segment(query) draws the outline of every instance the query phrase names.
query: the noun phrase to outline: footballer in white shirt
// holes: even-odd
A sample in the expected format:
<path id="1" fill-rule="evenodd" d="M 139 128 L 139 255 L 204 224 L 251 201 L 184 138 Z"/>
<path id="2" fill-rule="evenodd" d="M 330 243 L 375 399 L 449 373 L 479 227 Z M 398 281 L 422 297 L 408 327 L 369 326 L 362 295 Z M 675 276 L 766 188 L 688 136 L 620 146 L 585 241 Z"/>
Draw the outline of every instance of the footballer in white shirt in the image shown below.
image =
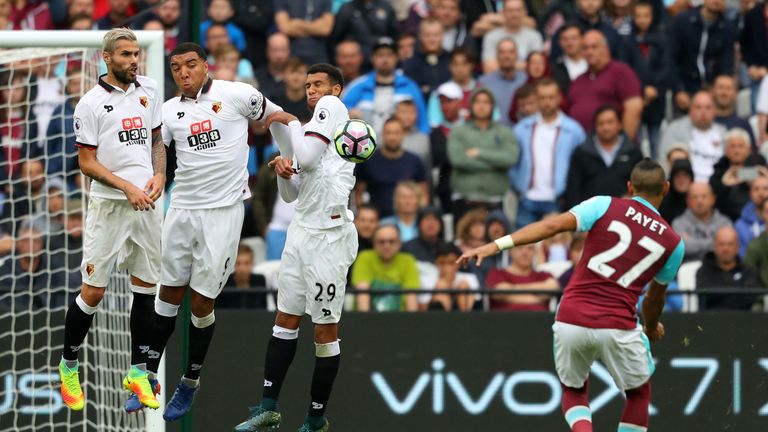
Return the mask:
<path id="1" fill-rule="evenodd" d="M 59 367 L 62 399 L 72 410 L 83 410 L 84 397 L 79 380 L 78 351 L 88 332 L 115 266 L 130 271 L 133 296 L 130 319 L 131 339 L 131 368 L 122 385 L 133 393 L 126 403 L 133 410 L 159 406 L 148 375 L 142 351 L 148 349 L 154 325 L 152 319 L 154 299 L 160 271 L 162 209 L 154 203 L 162 194 L 165 182 L 166 156 L 160 135 L 162 97 L 154 80 L 137 74 L 140 50 L 135 34 L 127 29 L 113 29 L 103 37 L 103 58 L 107 67 L 107 74 L 100 77 L 98 83 L 80 99 L 75 109 L 73 120 L 80 170 L 92 179 L 88 209 L 85 223 L 81 271 L 83 283 L 80 293 L 70 306 L 66 314 L 64 346 Z"/>
<path id="2" fill-rule="evenodd" d="M 268 101 L 255 87 L 244 83 L 215 80 L 208 76 L 206 54 L 202 47 L 193 43 L 180 43 L 170 54 L 170 68 L 181 95 L 164 102 L 162 113 L 163 120 L 162 133 L 164 144 L 175 146 L 177 162 L 175 181 L 162 234 L 163 247 L 160 291 L 155 303 L 155 330 L 151 348 L 147 354 L 147 369 L 156 373 L 160 357 L 175 326 L 176 315 L 187 291 L 191 291 L 191 322 L 189 328 L 188 365 L 173 396 L 166 406 L 163 416 L 166 421 L 175 421 L 189 411 L 199 386 L 199 376 L 215 327 L 214 302 L 234 268 L 244 215 L 244 200 L 249 198 L 247 163 L 248 157 L 248 130 L 250 121 L 263 121 L 270 113 L 281 109 Z"/>
<path id="3" fill-rule="evenodd" d="M 352 213 L 347 207 L 350 193 L 354 185 L 354 164 L 341 158 L 331 143 L 337 127 L 349 119 L 348 111 L 338 97 L 344 86 L 340 70 L 328 64 L 315 64 L 308 69 L 306 91 L 309 108 L 314 112 L 312 118 L 303 128 L 295 116 L 281 111 L 270 114 L 265 120 L 280 149 L 280 158 L 275 161 L 279 193 L 286 202 L 296 201 L 296 214 L 289 227 L 278 279 L 278 311 L 267 349 L 262 400 L 247 420 L 236 426 L 235 431 L 258 431 L 279 427 L 282 418 L 277 403 L 281 387 L 296 351 L 299 325 L 303 315 L 309 314 L 314 324 L 315 366 L 310 393 L 312 398 L 301 432 L 328 431 L 329 424 L 325 416 L 325 410 L 339 366 L 340 354 L 338 324 L 343 306 L 347 272 L 357 253 L 357 236 Z"/>

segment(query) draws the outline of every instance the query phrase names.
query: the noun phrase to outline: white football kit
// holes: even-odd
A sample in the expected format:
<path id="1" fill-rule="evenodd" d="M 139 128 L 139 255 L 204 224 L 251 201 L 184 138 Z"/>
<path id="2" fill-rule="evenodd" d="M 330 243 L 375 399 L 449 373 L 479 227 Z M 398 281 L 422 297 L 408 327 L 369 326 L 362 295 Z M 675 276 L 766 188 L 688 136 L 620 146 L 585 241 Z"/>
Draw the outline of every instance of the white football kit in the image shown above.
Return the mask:
<path id="1" fill-rule="evenodd" d="M 271 128 L 284 156 L 283 149 L 293 153 L 296 174 L 290 181 L 278 180 L 281 194 L 286 201 L 296 200 L 296 214 L 289 227 L 278 279 L 278 310 L 293 315 L 310 314 L 313 322 L 321 324 L 336 323 L 340 320 L 349 266 L 353 263 L 357 252 L 357 233 L 353 223 L 353 214 L 347 207 L 350 193 L 355 183 L 353 163 L 344 160 L 338 155 L 332 142 L 337 126 L 349 119 L 348 110 L 336 96 L 324 96 L 317 103 L 312 118 L 297 135 L 298 122 L 293 123 L 287 128 L 274 122 Z M 305 156 L 310 146 L 321 149 L 310 157 Z M 291 146 L 285 146 L 285 140 L 290 140 Z"/>
<path id="2" fill-rule="evenodd" d="M 76 106 L 73 119 L 76 145 L 96 152 L 96 160 L 111 172 L 142 190 L 153 175 L 152 154 L 152 132 L 161 127 L 161 109 L 162 99 L 155 81 L 145 76 L 137 76 L 136 81 L 125 91 L 106 83 L 102 75 L 96 85 L 83 96 Z M 135 211 L 121 191 L 92 179 L 85 225 L 81 270 L 83 283 L 97 287 L 105 287 L 115 265 L 121 270 L 127 268 L 132 275 L 148 283 L 157 284 L 160 271 L 162 210 L 158 207 L 147 211 Z M 146 291 L 154 293 L 154 287 Z"/>
<path id="3" fill-rule="evenodd" d="M 248 128 L 250 120 L 264 120 L 269 113 L 279 109 L 252 86 L 244 83 L 215 80 L 208 78 L 195 99 L 179 96 L 164 103 L 162 112 L 163 120 L 162 135 L 166 145 L 175 144 L 178 166 L 175 172 L 175 185 L 171 193 L 171 201 L 163 231 L 163 250 L 161 284 L 169 286 L 188 286 L 208 298 L 216 298 L 234 269 L 244 214 L 243 200 L 249 198 L 247 163 L 248 159 Z"/>

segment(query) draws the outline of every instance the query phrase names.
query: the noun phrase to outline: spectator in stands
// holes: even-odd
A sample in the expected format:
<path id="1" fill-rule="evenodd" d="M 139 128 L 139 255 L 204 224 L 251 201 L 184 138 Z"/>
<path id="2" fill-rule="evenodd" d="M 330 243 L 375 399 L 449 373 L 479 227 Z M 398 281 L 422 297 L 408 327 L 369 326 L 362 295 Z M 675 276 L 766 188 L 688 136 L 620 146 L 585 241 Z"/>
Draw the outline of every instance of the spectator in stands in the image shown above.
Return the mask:
<path id="1" fill-rule="evenodd" d="M 418 30 L 418 26 L 422 19 L 435 15 L 440 0 L 416 0 L 409 6 L 406 18 L 399 24 L 402 32 L 415 34 Z"/>
<path id="2" fill-rule="evenodd" d="M 164 46 L 166 55 L 169 55 L 179 42 L 187 39 L 188 37 L 186 30 L 186 26 L 181 26 L 179 20 L 181 13 L 181 6 L 179 0 L 166 0 L 159 4 L 155 10 L 155 14 L 162 25 L 165 33 L 165 41 Z"/>
<path id="3" fill-rule="evenodd" d="M 64 263 L 52 259 L 55 257 L 43 252 L 43 235 L 31 227 L 18 230 L 14 244 L 15 254 L 12 259 L 6 259 L 0 266 L 0 292 L 12 293 L 12 295 L 3 295 L 4 299 L 0 300 L 0 308 L 6 309 L 27 310 L 32 306 L 37 307 L 53 307 L 65 305 L 64 299 L 53 298 L 50 292 L 65 286 Z"/>
<path id="4" fill-rule="evenodd" d="M 755 154 L 750 145 L 748 133 L 742 129 L 736 128 L 728 131 L 726 135 L 726 142 L 723 156 L 714 166 L 714 171 L 709 181 L 716 195 L 717 208 L 724 214 L 735 221 L 739 218 L 742 209 L 750 200 L 749 196 L 750 188 L 749 182 L 757 175 L 768 176 L 768 168 L 765 167 L 767 161 L 759 154 Z"/>
<path id="5" fill-rule="evenodd" d="M 277 190 L 274 186 L 277 178 L 274 169 L 269 169 L 268 163 L 277 157 L 278 153 L 270 154 L 268 158 L 259 168 L 256 174 L 255 179 L 251 188 L 252 196 L 245 210 L 244 221 L 241 237 L 251 237 L 255 236 L 266 237 L 267 233 L 267 227 L 272 218 L 272 214 L 277 196 Z"/>
<path id="6" fill-rule="evenodd" d="M 455 83 L 449 82 L 440 86 L 436 91 L 443 120 L 440 125 L 433 127 L 429 137 L 432 157 L 432 166 L 438 171 L 438 178 L 435 184 L 434 194 L 438 197 L 443 213 L 452 213 L 451 188 L 450 181 L 452 168 L 447 154 L 448 140 L 452 129 L 463 121 L 461 114 L 461 108 L 463 97 L 462 89 Z"/>
<path id="7" fill-rule="evenodd" d="M 66 1 L 67 12 L 67 16 L 70 20 L 74 17 L 80 15 L 85 15 L 94 18 L 94 0 L 72 0 L 67 2 Z"/>
<path id="8" fill-rule="evenodd" d="M 702 265 L 696 272 L 696 289 L 702 289 L 713 288 L 717 289 L 730 288 L 740 289 L 749 288 L 756 288 L 759 284 L 755 270 L 744 264 L 738 254 L 739 244 L 737 233 L 731 226 L 725 226 L 717 231 L 710 251 L 703 258 Z M 755 295 L 743 294 L 708 294 L 699 296 L 699 310 L 751 310 L 757 299 Z"/>
<path id="9" fill-rule="evenodd" d="M 14 240 L 12 236 L 8 233 L 3 231 L 3 224 L 0 224 L 0 258 L 4 257 L 11 252 L 14 248 Z"/>
<path id="10" fill-rule="evenodd" d="M 594 113 L 601 106 L 608 104 L 620 110 L 622 127 L 629 139 L 634 140 L 637 134 L 640 123 L 643 106 L 641 95 L 640 82 L 635 73 L 625 64 L 612 59 L 608 43 L 604 34 L 596 30 L 589 30 L 584 35 L 582 43 L 585 58 L 589 66 L 588 72 L 583 74 L 573 81 L 569 89 L 568 98 L 570 107 L 569 115 L 581 124 L 585 131 L 592 132 Z M 579 4 L 589 2 L 600 2 L 600 0 L 579 0 Z"/>
<path id="11" fill-rule="evenodd" d="M 514 96 L 513 105 L 516 109 L 516 113 L 514 117 L 510 115 L 506 116 L 510 119 L 525 119 L 538 113 L 538 103 L 535 86 L 531 84 L 525 84 L 518 89 Z"/>
<path id="12" fill-rule="evenodd" d="M 402 251 L 414 256 L 417 261 L 433 263 L 437 257 L 436 253 L 439 245 L 443 243 L 443 224 L 441 211 L 434 207 L 425 207 L 419 210 L 417 219 L 418 233 L 417 237 L 403 244 Z"/>
<path id="13" fill-rule="evenodd" d="M 247 49 L 242 53 L 253 65 L 263 65 L 266 61 L 266 52 L 267 38 L 271 29 L 274 24 L 274 4 L 273 0 L 237 0 L 232 4 L 234 13 L 231 21 L 240 28 L 245 34 L 245 40 Z"/>
<path id="14" fill-rule="evenodd" d="M 543 40 L 540 33 L 535 30 L 525 26 L 524 19 L 528 13 L 524 0 L 505 0 L 502 14 L 503 18 L 503 25 L 490 31 L 483 37 L 482 56 L 482 64 L 484 73 L 491 73 L 500 67 L 497 58 L 498 44 L 503 39 L 512 39 L 517 49 L 518 61 L 516 65 L 517 69 L 521 70 L 525 68 L 525 60 L 530 52 L 543 50 Z"/>
<path id="15" fill-rule="evenodd" d="M 606 105 L 598 109 L 594 117 L 595 133 L 589 136 L 586 141 L 574 151 L 569 167 L 565 198 L 565 207 L 570 208 L 579 203 L 596 195 L 607 195 L 615 197 L 620 197 L 627 193 L 626 185 L 633 167 L 644 158 L 639 149 L 622 130 L 619 111 L 614 106 Z"/>
<path id="16" fill-rule="evenodd" d="M 750 183 L 750 201 L 744 206 L 740 217 L 736 222 L 734 226 L 739 235 L 739 256 L 743 257 L 750 242 L 760 234 L 766 227 L 766 219 L 763 218 L 763 213 L 759 211 L 760 205 L 764 200 L 768 199 L 768 177 L 764 176 L 758 176 Z"/>
<path id="17" fill-rule="evenodd" d="M 5 206 L 4 213 L 0 219 L 0 221 L 4 221 L 6 226 L 2 231 L 11 232 L 20 227 L 23 222 L 25 217 L 37 213 L 44 211 L 47 207 L 46 198 L 46 193 L 47 189 L 43 164 L 40 159 L 29 159 L 24 161 L 20 165 L 20 175 L 19 180 L 15 181 L 11 189 L 10 201 L 10 205 Z"/>
<path id="18" fill-rule="evenodd" d="M 470 117 L 465 124 L 458 126 L 452 131 L 448 144 L 448 156 L 452 166 L 451 183 L 453 194 L 453 208 L 454 216 L 457 220 L 469 209 L 476 206 L 482 206 L 488 208 L 499 208 L 508 187 L 507 170 L 517 162 L 519 154 L 519 147 L 510 129 L 492 120 L 492 116 L 495 104 L 493 93 L 488 89 L 480 87 L 470 96 Z"/>
<path id="19" fill-rule="evenodd" d="M 415 33 L 405 33 L 400 35 L 397 41 L 397 54 L 400 61 L 404 62 L 413 57 L 416 50 L 416 42 L 417 44 Z"/>
<path id="20" fill-rule="evenodd" d="M 574 23 L 564 24 L 559 33 L 559 42 L 562 48 L 563 53 L 559 58 L 550 57 L 553 62 L 552 67 L 552 76 L 558 84 L 563 94 L 568 94 L 569 88 L 571 83 L 588 69 L 588 65 L 586 60 L 583 56 L 582 43 L 582 32 L 580 27 Z"/>
<path id="21" fill-rule="evenodd" d="M 672 227 L 681 237 L 685 244 L 685 251 L 684 260 L 702 260 L 704 255 L 712 250 L 713 240 L 717 231 L 722 227 L 731 226 L 731 221 L 715 208 L 715 196 L 709 183 L 695 182 L 689 186 L 687 197 L 687 209 L 672 222 Z"/>
<path id="22" fill-rule="evenodd" d="M 603 19 L 610 24 L 622 38 L 630 35 L 633 29 L 633 16 L 635 3 L 631 0 L 610 0 L 605 3 L 602 14 Z"/>
<path id="23" fill-rule="evenodd" d="M 293 57 L 287 61 L 284 72 L 284 81 L 285 91 L 272 97 L 270 100 L 288 112 L 296 116 L 303 125 L 312 119 L 312 113 L 309 109 L 307 102 L 305 85 L 307 76 L 307 66 L 298 57 Z"/>
<path id="24" fill-rule="evenodd" d="M 571 267 L 560 275 L 558 280 L 560 288 L 564 290 L 567 286 L 577 265 L 581 258 L 586 240 L 586 235 L 581 234 L 577 234 L 572 237 L 568 252 L 568 258 L 571 263 Z"/>
<path id="25" fill-rule="evenodd" d="M 363 203 L 363 196 L 367 191 L 370 196 L 370 201 L 379 209 L 381 217 L 387 217 L 394 214 L 393 199 L 396 186 L 400 181 L 413 181 L 418 183 L 422 194 L 428 192 L 427 179 L 424 165 L 417 155 L 403 149 L 402 144 L 405 134 L 403 126 L 399 120 L 391 117 L 384 125 L 382 136 L 382 145 L 366 163 L 357 165 L 355 171 L 356 178 L 355 193 L 355 201 L 358 206 Z"/>
<path id="26" fill-rule="evenodd" d="M 738 116 L 736 112 L 737 108 L 738 84 L 734 76 L 730 75 L 720 75 L 715 78 L 712 92 L 715 108 L 715 122 L 722 125 L 728 130 L 738 128 L 746 132 L 749 136 L 750 140 L 749 144 L 757 149 L 756 142 L 752 133 L 752 129 L 748 120 L 742 117 Z"/>
<path id="27" fill-rule="evenodd" d="M 22 227 L 28 226 L 32 226 L 43 235 L 50 236 L 64 231 L 65 205 L 65 190 L 64 182 L 58 177 L 51 177 L 46 180 L 45 205 L 35 210 L 30 217 L 21 224 Z"/>
<path id="28" fill-rule="evenodd" d="M 82 93 L 81 82 L 83 73 L 78 69 L 73 69 L 67 77 L 65 88 L 65 102 L 54 109 L 46 134 L 46 170 L 49 175 L 63 176 L 66 180 L 70 190 L 79 190 L 80 176 L 78 167 L 77 150 L 74 141 L 74 124 L 73 119 L 75 107 L 79 101 Z"/>
<path id="29" fill-rule="evenodd" d="M 0 30 L 14 30 L 15 28 L 14 23 L 10 20 L 11 8 L 11 0 L 0 0 Z"/>
<path id="30" fill-rule="evenodd" d="M 428 100 L 430 93 L 440 85 L 450 79 L 449 60 L 449 53 L 445 51 L 442 46 L 443 35 L 444 31 L 441 23 L 435 18 L 428 18 L 421 21 L 419 28 L 418 39 L 419 45 L 414 55 L 402 64 L 403 73 L 415 81 L 420 87 L 424 103 Z"/>
<path id="31" fill-rule="evenodd" d="M 706 86 L 712 84 L 716 76 L 723 74 L 734 74 L 736 28 L 723 14 L 725 7 L 725 0 L 704 0 L 702 5 L 684 12 L 675 17 L 669 27 L 669 41 L 672 70 L 672 88 L 676 105 L 682 110 L 687 110 L 691 103 L 690 96 Z"/>
<path id="32" fill-rule="evenodd" d="M 686 210 L 687 195 L 690 187 L 694 180 L 693 170 L 689 160 L 686 158 L 675 160 L 671 165 L 669 177 L 670 186 L 668 194 L 664 198 L 659 209 L 660 214 L 669 224 Z"/>
<path id="33" fill-rule="evenodd" d="M 364 250 L 373 249 L 373 243 L 372 238 L 375 230 L 379 224 L 379 213 L 377 208 L 371 204 L 365 203 L 358 206 L 357 207 L 358 212 L 354 220 L 354 223 L 358 233 L 358 254 Z"/>
<path id="34" fill-rule="evenodd" d="M 722 158 L 726 131 L 724 127 L 714 122 L 715 114 L 715 107 L 712 95 L 706 91 L 699 91 L 694 95 L 688 116 L 682 117 L 670 123 L 662 136 L 658 160 L 662 165 L 666 166 L 665 160 L 672 149 L 680 148 L 689 153 L 696 181 L 707 182 L 713 173 L 713 166 Z"/>
<path id="35" fill-rule="evenodd" d="M 72 16 L 69 20 L 67 29 L 71 30 L 95 30 L 95 23 L 93 19 L 90 15 L 82 14 Z"/>
<path id="36" fill-rule="evenodd" d="M 26 159 L 41 156 L 41 151 L 36 140 L 38 135 L 36 116 L 29 101 L 29 81 L 26 75 L 6 70 L 0 73 L 0 168 L 4 172 L 0 173 L 0 178 L 16 178 L 20 172 L 21 162 Z"/>
<path id="37" fill-rule="evenodd" d="M 216 24 L 224 25 L 227 31 L 231 43 L 241 52 L 246 52 L 245 33 L 233 22 L 234 10 L 230 0 L 212 0 L 209 4 L 207 12 L 208 20 L 203 21 L 200 25 L 200 34 L 205 35 L 211 25 Z"/>
<path id="38" fill-rule="evenodd" d="M 759 147 L 764 156 L 766 153 L 766 142 L 768 142 L 768 76 L 766 76 L 760 84 L 756 102 L 756 109 L 758 116 L 758 139 Z"/>
<path id="39" fill-rule="evenodd" d="M 281 33 L 273 33 L 267 40 L 267 48 L 266 55 L 267 61 L 265 65 L 257 69 L 254 74 L 258 83 L 258 87 L 264 96 L 270 98 L 277 94 L 284 93 L 284 74 L 286 65 L 291 55 L 290 48 L 290 41 L 288 37 Z"/>
<path id="40" fill-rule="evenodd" d="M 755 2 L 754 6 L 744 15 L 739 44 L 741 56 L 743 61 L 747 67 L 747 72 L 748 76 L 751 81 L 752 107 L 754 108 L 759 86 L 764 77 L 768 74 L 768 47 L 765 42 L 768 38 L 768 31 L 765 18 L 768 7 L 764 2 Z"/>
<path id="41" fill-rule="evenodd" d="M 610 52 L 610 56 L 615 59 L 623 61 L 625 56 L 622 39 L 610 23 L 604 20 L 601 15 L 604 4 L 604 0 L 577 0 L 574 2 L 576 7 L 574 23 L 578 25 L 584 34 L 591 30 L 597 31 L 603 34 L 607 46 Z M 551 49 L 550 54 L 552 58 L 559 58 L 562 54 L 562 48 L 559 43 L 560 39 L 560 33 L 559 29 L 552 39 L 553 43 Z"/>
<path id="42" fill-rule="evenodd" d="M 131 0 L 109 0 L 109 13 L 102 18 L 96 21 L 96 25 L 99 30 L 108 30 L 118 26 L 125 26 L 132 27 L 132 23 L 124 23 L 131 15 Z"/>
<path id="43" fill-rule="evenodd" d="M 250 293 L 246 296 L 241 296 L 241 293 L 246 293 L 256 288 L 266 288 L 266 281 L 263 275 L 252 273 L 255 263 L 253 250 L 242 242 L 238 247 L 234 271 L 229 277 L 224 288 L 233 288 L 236 292 L 231 292 L 224 291 L 217 300 L 217 306 L 224 307 L 238 307 L 252 309 L 267 309 L 267 295 L 265 292 L 257 293 Z"/>
<path id="44" fill-rule="evenodd" d="M 486 228 L 486 218 L 488 213 L 485 209 L 475 208 L 465 213 L 461 218 L 457 219 L 455 239 L 454 243 L 464 252 L 483 245 L 487 243 Z M 477 274 L 476 269 L 480 268 L 473 265 L 470 269 L 473 273 Z"/>
<path id="45" fill-rule="evenodd" d="M 479 80 L 480 85 L 487 88 L 494 94 L 497 101 L 498 112 L 503 113 L 508 113 L 517 91 L 525 82 L 527 78 L 525 73 L 517 68 L 517 61 L 518 57 L 516 44 L 514 40 L 506 38 L 498 42 L 496 49 L 496 56 L 498 67 L 495 71 L 484 74 Z M 500 122 L 505 125 L 512 126 L 508 116 L 504 115 L 500 117 Z"/>
<path id="46" fill-rule="evenodd" d="M 394 41 L 398 39 L 398 33 L 397 18 L 394 10 L 388 1 L 382 0 L 354 0 L 343 5 L 337 13 L 329 46 L 334 47 L 341 41 L 347 39 L 358 40 L 361 44 L 365 57 L 369 58 L 374 50 L 378 40 L 382 37 L 387 37 Z"/>
<path id="47" fill-rule="evenodd" d="M 24 30 L 52 30 L 56 28 L 52 18 L 48 2 L 37 0 L 17 0 L 15 1 L 10 1 L 9 19 L 13 26 L 11 29 Z"/>
<path id="48" fill-rule="evenodd" d="M 389 224 L 397 226 L 400 233 L 400 238 L 403 243 L 410 241 L 418 236 L 418 230 L 417 221 L 419 208 L 425 205 L 423 190 L 423 186 L 411 181 L 404 181 L 397 184 L 394 193 L 394 215 L 386 217 L 381 220 L 381 224 Z"/>
<path id="49" fill-rule="evenodd" d="M 464 249 L 463 245 L 475 243 L 477 236 L 484 237 L 485 243 L 501 237 L 512 232 L 512 226 L 502 209 L 495 209 L 486 213 L 484 209 L 478 209 L 469 212 L 465 217 L 476 211 L 480 213 L 469 218 L 470 224 L 468 230 L 468 239 L 460 243 L 462 249 Z M 508 249 L 500 253 L 485 259 L 480 266 L 471 266 L 469 270 L 479 281 L 485 281 L 489 271 L 493 269 L 505 268 L 511 263 L 511 256 Z M 484 225 L 483 227 L 478 226 L 481 224 L 475 222 L 475 218 L 478 218 L 485 212 Z"/>
<path id="50" fill-rule="evenodd" d="M 469 48 L 470 44 L 472 40 L 469 34 L 467 26 L 460 9 L 460 0 L 437 0 L 434 16 L 438 19 L 443 26 L 444 31 L 443 40 L 443 49 L 447 52 L 451 52 L 458 48 L 462 47 Z"/>
<path id="51" fill-rule="evenodd" d="M 400 234 L 396 226 L 388 224 L 381 224 L 373 233 L 374 250 L 361 251 L 353 265 L 352 274 L 352 284 L 356 289 L 374 292 L 373 297 L 365 294 L 356 296 L 357 310 L 362 312 L 375 311 L 402 311 L 415 312 L 418 308 L 418 303 L 416 295 L 399 295 L 395 294 L 375 295 L 376 290 L 390 289 L 417 290 L 421 287 L 415 259 L 410 255 L 399 250 L 401 245 Z"/>
<path id="52" fill-rule="evenodd" d="M 634 5 L 634 20 L 631 27 L 632 33 L 627 36 L 627 50 L 631 51 L 634 55 L 630 65 L 637 74 L 641 82 L 643 103 L 642 124 L 645 129 L 645 134 L 649 142 L 650 158 L 657 158 L 661 127 L 661 123 L 665 115 L 667 93 L 671 74 L 669 52 L 666 35 L 660 31 L 655 25 L 653 5 L 646 0 L 642 0 Z M 631 2 L 627 2 L 627 7 L 632 7 Z"/>
<path id="53" fill-rule="evenodd" d="M 291 38 L 291 54 L 298 57 L 304 62 L 310 64 L 328 62 L 328 48 L 327 39 L 330 35 L 333 28 L 334 17 L 331 11 L 331 0 L 275 0 L 275 14 L 274 18 L 277 30 Z"/>
<path id="54" fill-rule="evenodd" d="M 744 259 L 744 263 L 758 274 L 759 281 L 759 285 L 763 287 L 768 287 L 768 231 L 764 231 L 760 235 L 755 238 L 749 243 Z M 763 220 L 768 220 L 768 199 L 765 199 L 761 202 L 759 207 Z"/>
<path id="55" fill-rule="evenodd" d="M 209 58 L 209 66 L 213 66 L 217 71 L 220 69 L 227 69 L 231 71 L 238 81 L 248 81 L 253 82 L 255 79 L 254 70 L 249 60 L 245 58 L 241 58 L 239 51 L 230 43 L 225 43 L 216 47 L 212 52 L 213 61 Z M 209 33 L 217 28 L 223 29 L 223 26 L 212 25 L 209 29 Z"/>
<path id="56" fill-rule="evenodd" d="M 353 82 L 363 74 L 363 68 L 364 59 L 360 43 L 354 40 L 343 40 L 336 47 L 335 63 L 341 71 L 345 83 L 345 90 L 353 85 Z"/>
<path id="57" fill-rule="evenodd" d="M 567 178 L 571 157 L 576 148 L 585 141 L 586 135 L 579 124 L 559 110 L 561 94 L 556 82 L 549 78 L 540 80 L 536 87 L 539 114 L 525 118 L 514 127 L 515 137 L 520 147 L 520 160 L 510 171 L 510 181 L 513 189 L 519 196 L 518 210 L 516 224 L 518 228 L 539 220 L 546 214 L 562 210 L 557 200 L 565 193 Z"/>
<path id="58" fill-rule="evenodd" d="M 463 290 L 468 292 L 479 288 L 479 282 L 473 274 L 462 272 L 456 262 L 462 251 L 450 243 L 440 243 L 436 249 L 434 262 L 438 270 L 438 279 L 435 284 L 433 292 L 427 305 L 427 310 L 453 311 L 451 310 L 466 311 L 472 310 L 476 301 L 476 296 L 471 294 L 450 294 L 442 292 L 442 290 Z M 431 287 L 423 287 L 426 289 Z"/>
<path id="59" fill-rule="evenodd" d="M 525 245 L 511 249 L 512 264 L 504 269 L 491 269 L 486 278 L 486 286 L 499 290 L 526 290 L 537 289 L 555 291 L 559 290 L 559 284 L 549 273 L 539 272 L 533 269 L 533 260 L 535 252 L 535 245 Z M 544 294 L 492 294 L 490 309 L 501 311 L 547 311 L 550 295 Z"/>
<path id="60" fill-rule="evenodd" d="M 403 149 L 417 155 L 424 165 L 426 181 L 431 181 L 432 159 L 430 144 L 428 135 L 422 132 L 418 129 L 416 124 L 418 119 L 418 109 L 414 101 L 410 99 L 405 99 L 397 103 L 394 114 L 394 118 L 400 122 L 404 130 L 404 136 L 402 144 Z"/>
<path id="61" fill-rule="evenodd" d="M 473 74 L 476 64 L 475 55 L 467 48 L 460 47 L 451 52 L 449 59 L 449 67 L 451 78 L 448 82 L 456 84 L 463 91 L 461 108 L 462 110 L 462 117 L 466 117 L 468 110 L 468 106 L 469 96 L 479 85 L 478 81 L 474 79 Z M 429 118 L 430 126 L 434 127 L 441 124 L 443 120 L 440 104 L 440 96 L 438 91 L 433 91 L 430 96 L 428 101 L 427 108 Z"/>
<path id="62" fill-rule="evenodd" d="M 62 229 L 55 231 L 51 231 L 48 235 L 48 251 L 51 255 L 51 262 L 63 262 L 66 267 L 67 281 L 70 288 L 76 289 L 81 286 L 82 280 L 80 269 L 80 265 L 82 260 L 83 226 L 83 202 L 78 199 L 73 199 L 65 202 L 61 214 Z M 49 209 L 50 207 L 50 197 L 49 199 Z"/>
<path id="63" fill-rule="evenodd" d="M 393 40 L 389 38 L 379 39 L 373 48 L 372 64 L 374 70 L 362 78 L 353 86 L 348 89 L 342 100 L 350 111 L 350 116 L 354 118 L 362 118 L 372 125 L 377 132 L 381 132 L 385 121 L 391 117 L 397 102 L 404 99 L 412 99 L 418 108 L 418 128 L 426 133 L 430 130 L 424 101 L 418 85 L 410 78 L 396 71 L 397 63 L 397 51 Z"/>

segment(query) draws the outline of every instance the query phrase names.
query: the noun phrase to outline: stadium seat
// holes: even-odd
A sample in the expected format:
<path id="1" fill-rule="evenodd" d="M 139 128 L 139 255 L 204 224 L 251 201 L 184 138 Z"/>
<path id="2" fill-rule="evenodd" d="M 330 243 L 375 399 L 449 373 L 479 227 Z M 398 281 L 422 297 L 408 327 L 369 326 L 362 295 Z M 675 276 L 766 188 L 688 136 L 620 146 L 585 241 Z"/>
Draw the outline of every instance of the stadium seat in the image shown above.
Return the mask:
<path id="1" fill-rule="evenodd" d="M 265 261 L 255 264 L 251 273 L 263 275 L 266 281 L 266 285 L 269 290 L 277 290 L 277 279 L 280 268 L 280 260 L 274 260 L 270 261 Z M 273 295 L 267 295 L 267 311 L 276 311 L 276 306 L 275 299 Z"/>
<path id="2" fill-rule="evenodd" d="M 751 90 L 748 86 L 738 92 L 736 105 L 737 105 L 736 113 L 739 117 L 746 118 L 752 115 L 751 98 Z"/>
<path id="3" fill-rule="evenodd" d="M 253 252 L 254 264 L 258 264 L 264 262 L 266 259 L 266 245 L 263 238 L 259 237 L 247 237 L 241 239 L 241 243 L 249 247 Z"/>
<path id="4" fill-rule="evenodd" d="M 439 277 L 439 272 L 437 267 L 433 263 L 422 261 L 417 261 L 416 263 L 420 278 L 421 291 L 425 294 L 418 294 L 418 300 L 419 304 L 429 303 L 431 297 L 431 293 L 434 289 Z"/>
<path id="5" fill-rule="evenodd" d="M 697 270 L 701 267 L 702 263 L 701 261 L 693 261 L 682 264 L 679 269 L 677 278 L 680 291 L 694 291 L 696 287 L 696 276 Z M 683 300 L 683 312 L 698 312 L 698 297 L 694 295 L 684 295 Z"/>

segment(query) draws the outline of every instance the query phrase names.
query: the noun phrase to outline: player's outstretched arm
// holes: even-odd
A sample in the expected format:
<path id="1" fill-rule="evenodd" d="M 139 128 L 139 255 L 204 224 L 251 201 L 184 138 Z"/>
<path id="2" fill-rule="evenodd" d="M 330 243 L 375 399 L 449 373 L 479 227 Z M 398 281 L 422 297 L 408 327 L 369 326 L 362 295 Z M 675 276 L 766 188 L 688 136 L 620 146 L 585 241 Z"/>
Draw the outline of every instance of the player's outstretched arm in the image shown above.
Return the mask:
<path id="1" fill-rule="evenodd" d="M 502 237 L 484 245 L 466 252 L 458 258 L 457 263 L 464 267 L 470 260 L 475 260 L 476 265 L 480 265 L 483 259 L 486 257 L 494 255 L 502 250 L 509 249 L 517 245 L 523 245 L 535 243 L 565 231 L 574 231 L 577 227 L 577 221 L 575 216 L 570 212 L 565 212 L 555 217 L 543 220 L 526 226 L 509 235 Z"/>
<path id="2" fill-rule="evenodd" d="M 642 311 L 644 330 L 649 339 L 654 341 L 659 340 L 663 337 L 665 332 L 663 325 L 658 321 L 663 310 L 666 301 L 665 296 L 667 285 L 661 284 L 655 280 L 652 280 L 643 300 L 642 307 Z"/>
<path id="3" fill-rule="evenodd" d="M 78 160 L 81 171 L 83 174 L 105 185 L 122 191 L 135 210 L 148 210 L 155 207 L 154 201 L 140 189 L 129 182 L 115 175 L 100 163 L 96 157 L 96 150 L 82 147 L 78 149 Z"/>
<path id="4" fill-rule="evenodd" d="M 312 137 L 306 137 L 300 123 L 296 117 L 284 111 L 278 111 L 268 116 L 264 123 L 270 128 L 276 122 L 287 126 L 289 130 L 291 145 L 298 164 L 304 169 L 312 169 L 319 161 L 323 152 L 325 151 L 327 144 L 319 139 Z"/>

